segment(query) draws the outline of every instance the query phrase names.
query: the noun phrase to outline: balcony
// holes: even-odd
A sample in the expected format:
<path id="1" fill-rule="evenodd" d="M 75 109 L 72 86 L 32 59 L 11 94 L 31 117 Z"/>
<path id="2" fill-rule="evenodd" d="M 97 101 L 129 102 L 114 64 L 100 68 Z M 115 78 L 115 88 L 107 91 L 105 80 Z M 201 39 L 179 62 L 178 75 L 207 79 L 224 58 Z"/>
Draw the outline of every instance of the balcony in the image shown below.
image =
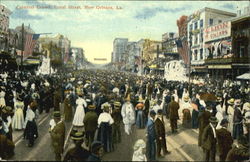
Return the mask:
<path id="1" fill-rule="evenodd" d="M 250 58 L 246 57 L 238 58 L 230 57 L 232 58 L 221 58 L 207 59 L 205 60 L 205 64 L 225 64 L 240 63 L 250 63 Z"/>

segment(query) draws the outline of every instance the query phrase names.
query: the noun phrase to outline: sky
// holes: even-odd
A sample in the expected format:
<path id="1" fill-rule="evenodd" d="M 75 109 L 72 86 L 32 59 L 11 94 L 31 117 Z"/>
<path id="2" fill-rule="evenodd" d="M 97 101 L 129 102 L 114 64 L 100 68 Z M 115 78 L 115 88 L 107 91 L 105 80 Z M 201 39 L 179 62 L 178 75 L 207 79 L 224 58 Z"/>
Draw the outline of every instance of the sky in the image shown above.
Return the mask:
<path id="1" fill-rule="evenodd" d="M 111 54 L 113 50 L 113 40 L 116 38 L 127 38 L 131 41 L 137 41 L 148 38 L 154 40 L 161 40 L 164 33 L 169 32 L 177 32 L 178 30 L 176 22 L 182 15 L 189 15 L 200 9 L 207 7 L 213 8 L 236 13 L 237 7 L 242 8 L 249 5 L 249 1 L 165 1 L 55 1 L 51 0 L 47 1 L 38 0 L 30 1 L 0 0 L 0 3 L 4 5 L 11 10 L 12 13 L 10 17 L 10 28 L 14 28 L 21 25 L 23 23 L 30 26 L 37 33 L 51 33 L 55 34 L 59 33 L 64 35 L 70 39 L 72 47 L 82 47 L 85 51 L 85 57 L 91 62 L 99 64 L 107 63 L 111 61 Z M 94 61 L 94 58 L 107 58 L 107 61 Z"/>

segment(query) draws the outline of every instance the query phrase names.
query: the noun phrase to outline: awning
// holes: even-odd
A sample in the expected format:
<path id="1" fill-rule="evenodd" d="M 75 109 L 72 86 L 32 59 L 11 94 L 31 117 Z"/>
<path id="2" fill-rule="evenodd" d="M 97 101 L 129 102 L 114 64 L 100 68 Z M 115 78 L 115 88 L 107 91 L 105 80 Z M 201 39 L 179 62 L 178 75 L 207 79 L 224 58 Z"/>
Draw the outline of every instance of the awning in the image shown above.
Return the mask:
<path id="1" fill-rule="evenodd" d="M 242 80 L 250 80 L 250 72 L 246 73 L 245 73 L 241 75 L 236 77 L 237 79 Z"/>

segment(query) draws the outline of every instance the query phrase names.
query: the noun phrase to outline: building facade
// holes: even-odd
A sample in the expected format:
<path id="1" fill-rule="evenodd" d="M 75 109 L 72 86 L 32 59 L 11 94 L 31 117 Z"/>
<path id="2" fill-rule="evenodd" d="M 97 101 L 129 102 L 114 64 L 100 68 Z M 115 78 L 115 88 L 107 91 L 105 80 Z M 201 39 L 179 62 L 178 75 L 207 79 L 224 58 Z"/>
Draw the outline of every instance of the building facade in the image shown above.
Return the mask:
<path id="1" fill-rule="evenodd" d="M 118 63 L 118 64 L 123 62 L 125 60 L 121 60 L 125 58 L 124 57 L 123 55 L 128 52 L 127 51 L 128 40 L 127 38 L 116 38 L 113 42 L 113 57 L 112 59 L 114 63 Z"/>
<path id="2" fill-rule="evenodd" d="M 4 6 L 0 4 L 0 50 L 7 50 L 8 39 L 9 21 L 9 16 L 11 15 L 11 11 L 7 8 Z"/>
<path id="3" fill-rule="evenodd" d="M 207 56 L 205 52 L 204 31 L 204 28 L 221 23 L 228 20 L 229 19 L 236 16 L 236 14 L 234 13 L 229 12 L 210 8 L 205 7 L 205 8 L 198 11 L 194 13 L 188 17 L 188 22 L 187 26 L 188 26 L 187 34 L 189 46 L 191 49 L 191 69 L 193 72 L 202 73 L 207 73 L 207 68 L 205 65 L 205 60 Z"/>
<path id="4" fill-rule="evenodd" d="M 84 66 L 84 62 L 85 58 L 84 51 L 82 48 L 72 47 L 70 50 L 70 55 L 71 53 L 70 57 L 71 55 L 70 60 L 72 60 L 74 62 L 76 69 L 82 69 Z"/>

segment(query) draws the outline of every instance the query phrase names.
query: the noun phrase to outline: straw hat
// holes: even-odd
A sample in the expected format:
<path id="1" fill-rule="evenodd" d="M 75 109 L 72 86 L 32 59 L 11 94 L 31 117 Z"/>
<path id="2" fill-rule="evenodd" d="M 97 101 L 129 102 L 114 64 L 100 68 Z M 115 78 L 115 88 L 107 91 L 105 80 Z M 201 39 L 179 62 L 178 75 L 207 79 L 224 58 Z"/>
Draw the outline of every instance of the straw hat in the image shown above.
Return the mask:
<path id="1" fill-rule="evenodd" d="M 93 110 L 97 107 L 94 105 L 90 105 L 89 104 L 88 109 Z"/>
<path id="2" fill-rule="evenodd" d="M 71 139 L 77 141 L 83 140 L 84 136 L 84 133 L 82 132 L 76 132 L 71 134 Z"/>
<path id="3" fill-rule="evenodd" d="M 187 96 L 185 96 L 184 99 L 185 102 L 188 102 L 189 101 L 189 97 Z"/>
<path id="4" fill-rule="evenodd" d="M 120 102 L 114 102 L 114 107 L 116 108 L 120 108 L 121 104 Z"/>
<path id="5" fill-rule="evenodd" d="M 232 99 L 228 100 L 228 104 L 233 105 L 235 100 L 233 99 L 235 98 L 230 98 Z"/>

